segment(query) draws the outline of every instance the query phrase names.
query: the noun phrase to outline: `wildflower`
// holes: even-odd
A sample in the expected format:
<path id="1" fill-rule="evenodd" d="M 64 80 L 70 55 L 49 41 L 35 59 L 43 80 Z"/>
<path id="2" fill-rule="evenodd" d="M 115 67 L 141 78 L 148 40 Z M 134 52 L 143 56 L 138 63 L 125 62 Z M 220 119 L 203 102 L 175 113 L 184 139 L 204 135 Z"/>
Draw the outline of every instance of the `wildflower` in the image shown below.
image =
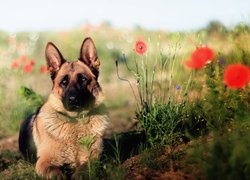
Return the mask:
<path id="1" fill-rule="evenodd" d="M 215 56 L 213 50 L 207 47 L 198 47 L 192 54 L 190 59 L 185 62 L 185 65 L 190 68 L 196 69 L 200 69 L 204 67 L 207 64 L 211 62 L 211 61 L 214 57 Z"/>
<path id="2" fill-rule="evenodd" d="M 47 67 L 44 65 L 43 64 L 40 68 L 40 73 L 46 73 L 47 71 Z"/>
<path id="3" fill-rule="evenodd" d="M 147 46 L 145 42 L 141 40 L 138 40 L 135 44 L 135 50 L 137 54 L 142 55 L 147 51 Z"/>
<path id="4" fill-rule="evenodd" d="M 205 65 L 202 61 L 192 60 L 194 59 L 190 59 L 186 61 L 185 60 L 185 65 L 190 68 L 195 69 L 200 69 Z"/>
<path id="5" fill-rule="evenodd" d="M 26 64 L 28 64 L 32 66 L 36 65 L 35 64 L 34 60 L 32 59 Z"/>
<path id="6" fill-rule="evenodd" d="M 29 64 L 26 64 L 23 69 L 24 73 L 31 73 L 33 70 L 33 66 Z"/>
<path id="7" fill-rule="evenodd" d="M 181 88 L 180 84 L 179 86 L 178 84 L 176 87 L 177 90 L 180 90 Z"/>
<path id="8" fill-rule="evenodd" d="M 20 65 L 20 63 L 16 60 L 12 62 L 11 68 L 13 69 L 17 69 Z"/>
<path id="9" fill-rule="evenodd" d="M 250 71 L 248 67 L 244 65 L 240 64 L 232 64 L 228 66 L 227 66 L 225 70 L 224 71 L 224 83 L 230 88 L 234 88 L 236 89 L 245 87 L 250 80 Z"/>
<path id="10" fill-rule="evenodd" d="M 33 66 L 28 64 L 26 64 L 23 69 L 24 73 L 31 73 L 33 70 Z"/>
<path id="11" fill-rule="evenodd" d="M 225 61 L 224 57 L 220 57 L 219 60 L 219 65 L 223 66 L 226 65 L 226 59 Z"/>
<path id="12" fill-rule="evenodd" d="M 214 54 L 213 50 L 207 47 L 200 47 L 196 49 L 192 54 L 192 59 L 195 60 L 200 61 L 204 63 L 208 63 L 213 59 L 214 55 Z"/>
<path id="13" fill-rule="evenodd" d="M 19 59 L 20 63 L 24 63 L 26 60 L 26 55 L 21 55 Z"/>
<path id="14" fill-rule="evenodd" d="M 35 62 L 32 60 L 30 60 L 24 67 L 23 69 L 24 73 L 31 73 L 33 70 Z"/>

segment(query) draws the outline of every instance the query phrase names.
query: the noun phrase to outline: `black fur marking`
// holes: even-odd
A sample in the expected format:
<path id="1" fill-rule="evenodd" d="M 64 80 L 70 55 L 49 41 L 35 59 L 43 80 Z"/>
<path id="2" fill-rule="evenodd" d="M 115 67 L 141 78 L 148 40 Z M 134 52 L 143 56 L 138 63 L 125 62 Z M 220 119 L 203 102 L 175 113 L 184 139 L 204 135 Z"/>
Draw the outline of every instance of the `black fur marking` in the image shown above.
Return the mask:
<path id="1" fill-rule="evenodd" d="M 33 122 L 40 110 L 40 107 L 35 114 L 32 114 L 27 117 L 23 122 L 20 129 L 19 133 L 19 137 L 18 141 L 19 145 L 19 149 L 25 160 L 31 162 L 31 163 L 35 163 L 37 159 L 36 154 L 36 149 L 32 133 L 33 126 Z"/>

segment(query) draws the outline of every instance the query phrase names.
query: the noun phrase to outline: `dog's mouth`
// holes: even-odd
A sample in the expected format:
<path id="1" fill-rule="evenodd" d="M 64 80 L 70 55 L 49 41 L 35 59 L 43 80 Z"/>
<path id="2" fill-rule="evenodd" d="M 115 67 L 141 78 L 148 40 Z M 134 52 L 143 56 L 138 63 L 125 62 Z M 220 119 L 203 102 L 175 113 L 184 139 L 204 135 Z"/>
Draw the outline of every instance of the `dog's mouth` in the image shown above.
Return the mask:
<path id="1" fill-rule="evenodd" d="M 95 101 L 95 97 L 91 94 L 83 96 L 71 96 L 63 98 L 63 104 L 64 108 L 68 111 L 79 112 L 90 109 L 90 108 L 94 106 Z"/>
<path id="2" fill-rule="evenodd" d="M 84 108 L 82 106 L 78 105 L 70 105 L 66 104 L 65 103 L 64 108 L 68 111 L 80 112 L 83 111 Z"/>

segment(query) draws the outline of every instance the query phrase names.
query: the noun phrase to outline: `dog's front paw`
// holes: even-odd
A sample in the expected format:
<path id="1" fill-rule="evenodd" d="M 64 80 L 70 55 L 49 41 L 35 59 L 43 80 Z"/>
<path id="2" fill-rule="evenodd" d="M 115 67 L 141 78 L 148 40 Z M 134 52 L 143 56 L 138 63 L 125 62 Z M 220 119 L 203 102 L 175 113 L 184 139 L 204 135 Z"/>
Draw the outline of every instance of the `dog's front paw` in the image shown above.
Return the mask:
<path id="1" fill-rule="evenodd" d="M 38 175 L 47 179 L 56 179 L 60 180 L 62 179 L 66 179 L 65 175 L 63 173 L 59 168 L 55 167 L 49 167 L 47 168 L 45 169 L 47 170 L 36 170 L 36 172 Z"/>
<path id="2" fill-rule="evenodd" d="M 49 161 L 42 161 L 42 159 L 39 159 L 36 164 L 36 172 L 38 175 L 39 176 L 43 177 L 47 179 L 66 179 L 66 178 L 63 173 L 58 167 L 54 166 L 49 163 L 47 162 Z"/>
<path id="3" fill-rule="evenodd" d="M 65 175 L 63 173 L 59 168 L 55 167 L 49 167 L 46 173 L 46 179 L 56 179 L 60 180 L 62 179 L 66 179 Z"/>

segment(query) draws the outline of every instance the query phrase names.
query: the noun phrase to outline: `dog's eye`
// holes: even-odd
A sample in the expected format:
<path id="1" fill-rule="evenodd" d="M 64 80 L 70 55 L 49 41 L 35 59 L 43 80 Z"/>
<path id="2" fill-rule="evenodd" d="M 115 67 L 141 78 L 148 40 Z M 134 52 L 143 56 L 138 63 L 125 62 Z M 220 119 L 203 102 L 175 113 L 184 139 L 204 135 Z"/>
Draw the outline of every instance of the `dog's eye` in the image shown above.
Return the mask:
<path id="1" fill-rule="evenodd" d="M 88 80 L 88 79 L 85 75 L 81 74 L 78 75 L 78 80 L 81 82 L 87 82 Z"/>
<path id="2" fill-rule="evenodd" d="M 68 82 L 67 80 L 63 80 L 61 83 L 61 84 L 66 86 Z"/>
<path id="3" fill-rule="evenodd" d="M 61 80 L 60 84 L 61 86 L 66 87 L 67 86 L 69 82 L 68 81 L 68 76 L 66 76 Z"/>
<path id="4" fill-rule="evenodd" d="M 87 78 L 83 76 L 81 78 L 82 81 L 87 81 Z"/>

